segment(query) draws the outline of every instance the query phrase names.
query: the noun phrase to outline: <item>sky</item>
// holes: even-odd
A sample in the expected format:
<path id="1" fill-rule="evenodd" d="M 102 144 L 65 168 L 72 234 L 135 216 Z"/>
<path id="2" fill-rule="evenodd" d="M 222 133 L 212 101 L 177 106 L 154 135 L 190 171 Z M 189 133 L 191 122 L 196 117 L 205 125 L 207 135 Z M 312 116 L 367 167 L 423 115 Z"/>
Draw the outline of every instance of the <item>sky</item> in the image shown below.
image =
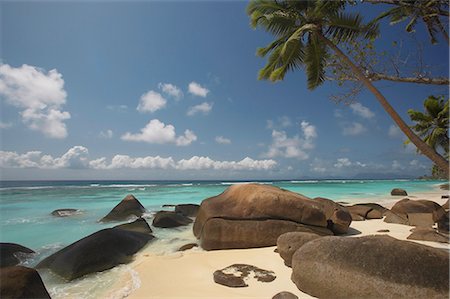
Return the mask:
<path id="1" fill-rule="evenodd" d="M 177 1 L 165 2 L 142 1 L 134 2 L 79 2 L 1 1 L 0 95 L 1 112 L 0 133 L 0 170 L 2 180 L 67 179 L 120 179 L 163 180 L 226 179 L 230 180 L 265 179 L 368 178 L 416 177 L 429 173 L 431 162 L 416 153 L 414 146 L 404 146 L 405 138 L 370 92 L 363 91 L 352 105 L 334 102 L 330 97 L 343 91 L 331 81 L 312 91 L 306 89 L 306 80 L 302 69 L 289 73 L 282 82 L 257 81 L 257 74 L 267 61 L 255 55 L 256 49 L 269 44 L 274 37 L 260 29 L 252 29 L 245 11 L 246 2 Z M 429 94 L 448 94 L 448 88 L 389 82 L 376 82 L 377 86 L 405 120 L 409 122 L 408 109 L 421 109 L 423 101 Z M 406 59 L 413 59 L 418 50 L 400 25 L 383 24 L 376 46 L 393 56 L 392 40 L 401 40 Z M 426 62 L 432 66 L 435 74 L 448 76 L 448 47 L 443 43 L 431 47 L 420 23 L 414 38 L 424 43 Z M 355 8 L 368 19 L 383 8 L 360 5 Z"/>

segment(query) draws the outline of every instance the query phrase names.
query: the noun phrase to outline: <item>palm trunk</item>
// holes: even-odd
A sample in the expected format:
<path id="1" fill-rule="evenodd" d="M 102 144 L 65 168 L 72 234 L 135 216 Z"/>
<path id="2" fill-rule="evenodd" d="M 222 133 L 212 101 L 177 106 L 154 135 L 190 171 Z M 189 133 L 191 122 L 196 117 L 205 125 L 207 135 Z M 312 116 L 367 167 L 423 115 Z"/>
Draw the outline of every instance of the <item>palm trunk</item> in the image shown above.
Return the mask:
<path id="1" fill-rule="evenodd" d="M 391 117 L 401 130 L 417 148 L 421 152 L 437 165 L 448 177 L 449 173 L 449 165 L 447 160 L 445 159 L 416 135 L 403 120 L 397 112 L 393 108 L 382 94 L 350 59 L 332 42 L 321 34 L 318 34 L 319 38 L 336 53 L 341 60 L 351 68 L 354 73 L 369 90 L 374 94 L 376 98 L 385 110 Z"/>

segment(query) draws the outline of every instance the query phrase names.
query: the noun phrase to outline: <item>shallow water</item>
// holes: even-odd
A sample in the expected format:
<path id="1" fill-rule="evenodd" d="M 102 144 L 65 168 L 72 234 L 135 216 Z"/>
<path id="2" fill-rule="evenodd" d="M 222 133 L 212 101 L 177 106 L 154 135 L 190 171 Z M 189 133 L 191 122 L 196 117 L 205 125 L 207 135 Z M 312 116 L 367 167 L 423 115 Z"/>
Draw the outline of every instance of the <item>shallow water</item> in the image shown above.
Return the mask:
<path id="1" fill-rule="evenodd" d="M 116 224 L 97 222 L 128 194 L 134 194 L 149 212 L 145 216 L 150 225 L 155 212 L 161 210 L 164 204 L 199 203 L 204 199 L 219 194 L 232 184 L 240 182 L 204 181 L 86 181 L 39 181 L 27 182 L 1 181 L 0 186 L 0 241 L 17 243 L 29 247 L 38 253 L 23 263 L 32 267 L 45 257 L 70 244 L 96 231 Z M 337 201 L 344 201 L 349 203 L 388 200 L 392 200 L 390 189 L 401 188 L 411 193 L 432 191 L 441 181 L 402 180 L 316 180 L 314 181 L 264 181 L 259 183 L 275 185 L 311 197 L 325 197 Z M 133 272 L 129 266 L 123 265 L 102 273 L 95 274 L 67 283 L 47 271 L 40 271 L 44 281 L 53 298 L 94 298 L 108 289 L 122 273 L 129 272 L 133 278 Z M 175 229 L 163 229 L 153 228 L 156 238 L 144 250 L 160 254 L 174 253 L 181 245 L 195 241 L 191 226 Z M 50 215 L 51 211 L 63 208 L 77 208 L 82 212 L 74 216 L 61 218 Z M 122 291 L 125 293 L 139 284 L 136 276 L 132 284 Z"/>

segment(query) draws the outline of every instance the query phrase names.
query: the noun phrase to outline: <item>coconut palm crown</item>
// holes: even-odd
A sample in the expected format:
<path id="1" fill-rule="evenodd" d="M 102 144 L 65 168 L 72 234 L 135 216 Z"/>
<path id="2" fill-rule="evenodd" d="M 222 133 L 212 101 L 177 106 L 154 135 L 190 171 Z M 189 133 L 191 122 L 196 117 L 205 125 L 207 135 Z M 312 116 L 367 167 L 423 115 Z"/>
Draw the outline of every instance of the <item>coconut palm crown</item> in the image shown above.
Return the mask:
<path id="1" fill-rule="evenodd" d="M 353 41 L 359 37 L 374 39 L 378 34 L 378 28 L 376 24 L 364 25 L 361 15 L 344 11 L 347 1 L 290 1 L 256 0 L 249 3 L 247 10 L 253 28 L 261 27 L 265 30 L 275 35 L 276 39 L 266 47 L 257 49 L 257 54 L 262 57 L 269 55 L 267 64 L 259 73 L 259 79 L 267 79 L 273 81 L 282 80 L 288 71 L 304 67 L 306 71 L 308 89 L 313 89 L 322 84 L 325 79 L 325 68 L 328 56 L 328 47 L 323 37 L 336 44 Z"/>

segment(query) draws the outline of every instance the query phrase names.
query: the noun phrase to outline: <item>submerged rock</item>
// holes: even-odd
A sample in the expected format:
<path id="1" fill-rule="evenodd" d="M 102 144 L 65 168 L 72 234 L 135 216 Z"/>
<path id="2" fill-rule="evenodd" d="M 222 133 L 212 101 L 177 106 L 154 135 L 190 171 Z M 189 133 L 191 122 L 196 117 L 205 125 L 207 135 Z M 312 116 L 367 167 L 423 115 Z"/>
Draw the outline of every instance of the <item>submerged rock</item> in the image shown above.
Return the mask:
<path id="1" fill-rule="evenodd" d="M 447 298 L 449 290 L 449 258 L 448 251 L 407 241 L 401 241 L 385 235 L 352 238 L 340 237 L 325 237 L 308 242 L 296 251 L 292 259 L 292 279 L 300 290 L 312 296 L 320 298 Z"/>
<path id="2" fill-rule="evenodd" d="M 391 190 L 391 195 L 394 196 L 406 196 L 408 195 L 406 191 L 403 189 L 397 188 L 395 188 Z"/>
<path id="3" fill-rule="evenodd" d="M 172 228 L 181 226 L 185 226 L 193 222 L 191 219 L 179 213 L 170 211 L 160 211 L 155 214 L 152 225 L 156 227 L 165 228 Z"/>
<path id="4" fill-rule="evenodd" d="M 270 282 L 276 279 L 274 272 L 262 269 L 251 265 L 243 264 L 233 264 L 223 269 L 215 271 L 213 275 L 215 282 L 222 285 L 230 287 L 247 287 L 248 285 L 244 279 L 248 277 L 253 272 L 254 277 L 257 281 L 264 282 Z"/>
<path id="5" fill-rule="evenodd" d="M 328 223 L 322 204 L 299 194 L 273 186 L 254 184 L 244 184 L 240 185 L 234 185 L 225 190 L 222 194 L 203 200 L 193 227 L 194 235 L 200 240 L 200 244 L 205 250 L 240 248 L 250 248 L 276 245 L 277 238 L 282 234 L 291 231 L 302 231 L 316 233 L 322 235 L 332 235 L 331 231 L 327 229 Z"/>
<path id="6" fill-rule="evenodd" d="M 62 249 L 43 260 L 35 267 L 40 268 L 47 268 L 69 281 L 90 273 L 99 272 L 109 269 L 120 264 L 129 263 L 132 259 L 134 254 L 144 247 L 148 242 L 154 238 L 152 234 L 139 232 L 139 230 L 146 230 L 141 220 L 136 224 L 129 225 L 127 230 L 127 224 L 114 228 L 109 228 L 101 230 L 86 237 Z M 141 229 L 136 229 L 139 225 Z"/>
<path id="7" fill-rule="evenodd" d="M 132 216 L 141 217 L 146 210 L 142 205 L 133 195 L 129 194 L 104 217 L 100 220 L 101 222 L 114 221 L 122 221 L 127 219 Z"/>
<path id="8" fill-rule="evenodd" d="M 33 269 L 21 266 L 4 267 L 0 269 L 0 297 L 12 299 L 27 298 L 32 299 L 37 298 L 42 299 L 46 298 L 50 299 L 51 298 L 38 272 Z"/>
<path id="9" fill-rule="evenodd" d="M 16 254 L 31 254 L 35 253 L 34 251 L 24 246 L 14 243 L 0 243 L 0 267 L 14 266 L 20 263 L 20 262 L 19 258 L 17 258 Z"/>
<path id="10" fill-rule="evenodd" d="M 58 217 L 67 217 L 76 215 L 80 214 L 80 210 L 76 209 L 58 209 L 51 212 L 51 215 Z"/>

